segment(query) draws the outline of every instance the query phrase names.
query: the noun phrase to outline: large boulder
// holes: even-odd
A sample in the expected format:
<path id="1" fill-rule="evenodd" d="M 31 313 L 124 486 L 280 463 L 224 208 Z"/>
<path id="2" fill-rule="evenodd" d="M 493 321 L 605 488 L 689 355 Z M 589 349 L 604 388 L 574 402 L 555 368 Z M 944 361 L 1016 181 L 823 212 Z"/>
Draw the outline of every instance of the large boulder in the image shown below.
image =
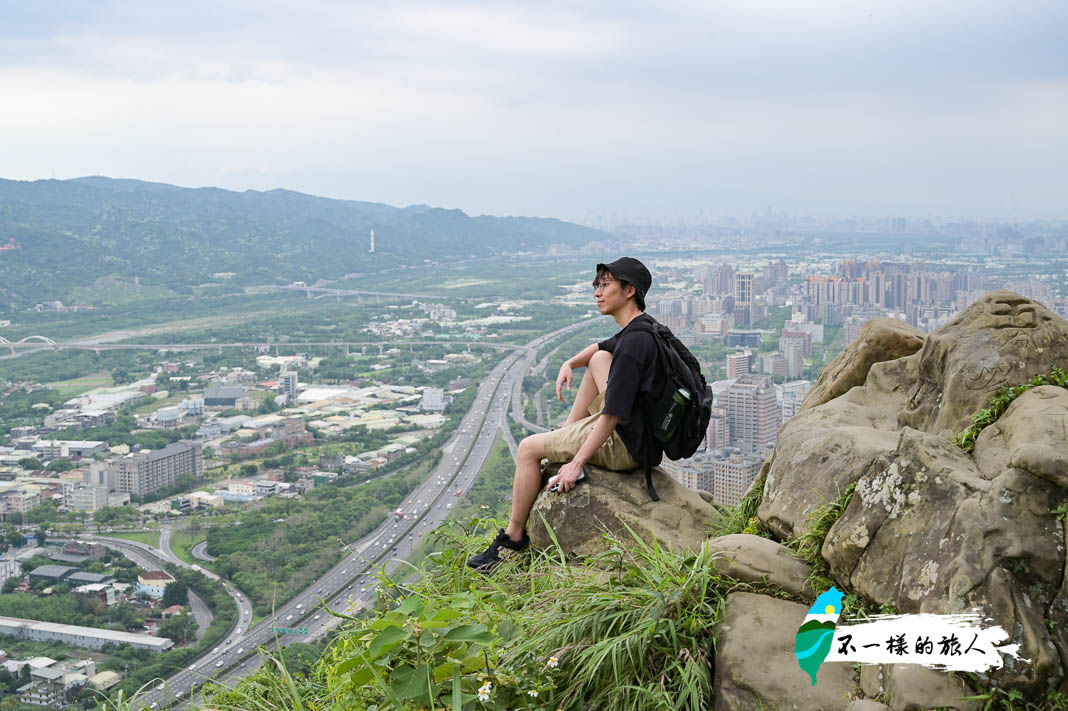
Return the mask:
<path id="1" fill-rule="evenodd" d="M 754 584 L 769 584 L 780 587 L 788 593 L 808 599 L 814 599 L 816 592 L 807 584 L 812 568 L 798 559 L 792 551 L 778 543 L 759 536 L 748 534 L 732 534 L 709 539 L 705 548 L 711 561 L 720 574 L 742 582 Z"/>
<path id="2" fill-rule="evenodd" d="M 566 493 L 541 492 L 535 501 L 529 518 L 528 533 L 535 548 L 546 548 L 554 545 L 545 524 L 549 526 L 566 555 L 593 555 L 607 548 L 603 535 L 607 532 L 618 538 L 629 540 L 628 527 L 644 540 L 696 552 L 704 543 L 708 526 L 718 515 L 712 505 L 704 501 L 698 493 L 684 487 L 657 468 L 653 470 L 653 482 L 661 501 L 652 501 L 646 488 L 643 470 L 617 472 L 586 464 L 587 480 Z M 559 468 L 560 464 L 547 464 L 544 471 L 544 476 L 552 476 Z"/>
<path id="3" fill-rule="evenodd" d="M 948 437 L 966 427 L 975 413 L 986 405 L 988 398 L 1004 385 L 1022 383 L 1037 374 L 1048 374 L 1052 365 L 1064 365 L 1068 347 L 1068 323 L 1041 304 L 1009 291 L 1000 290 L 988 293 L 947 324 L 930 334 L 915 359 L 915 379 L 911 382 L 905 409 L 899 415 L 899 424 Z"/>
<path id="4" fill-rule="evenodd" d="M 1011 660 L 990 675 L 999 682 L 1040 695 L 1049 685 L 1065 684 L 1068 650 L 1062 630 L 1068 629 L 1068 585 L 1065 581 L 1065 525 L 1054 512 L 1068 497 L 1068 390 L 1051 386 L 1037 387 L 1018 397 L 995 424 L 983 430 L 971 455 L 952 444 L 950 436 L 964 428 L 998 388 L 1044 374 L 1068 356 L 1068 324 L 1040 304 L 1009 292 L 992 292 L 925 339 L 919 352 L 869 365 L 864 383 L 820 404 L 806 400 L 806 408 L 783 427 L 769 467 L 758 519 L 780 537 L 797 537 L 807 528 L 809 516 L 854 482 L 856 494 L 827 535 L 822 551 L 835 581 L 877 603 L 894 605 L 901 612 L 949 613 L 975 609 L 1009 632 L 1027 663 Z"/>
<path id="5" fill-rule="evenodd" d="M 876 318 L 865 323 L 854 342 L 848 345 L 829 365 L 822 370 L 813 387 L 806 396 L 802 405 L 802 410 L 820 405 L 845 393 L 853 387 L 863 385 L 872 366 L 876 363 L 894 360 L 913 354 L 923 346 L 924 333 L 903 321 L 887 318 Z"/>
<path id="6" fill-rule="evenodd" d="M 833 663 L 823 664 L 818 671 L 818 681 L 814 686 L 807 673 L 801 669 L 793 652 L 797 631 L 808 613 L 808 606 L 766 596 L 748 593 L 731 593 L 727 598 L 723 620 L 717 628 L 714 663 L 714 703 L 712 707 L 715 711 L 750 711 L 757 708 L 806 711 L 843 711 L 859 693 L 859 676 L 850 664 Z"/>
<path id="7" fill-rule="evenodd" d="M 961 700 L 967 697 L 974 696 L 975 692 L 959 676 L 918 665 L 904 664 L 886 665 L 887 695 L 891 711 L 926 711 L 933 708 L 957 711 L 971 711 L 979 708 L 978 702 Z"/>

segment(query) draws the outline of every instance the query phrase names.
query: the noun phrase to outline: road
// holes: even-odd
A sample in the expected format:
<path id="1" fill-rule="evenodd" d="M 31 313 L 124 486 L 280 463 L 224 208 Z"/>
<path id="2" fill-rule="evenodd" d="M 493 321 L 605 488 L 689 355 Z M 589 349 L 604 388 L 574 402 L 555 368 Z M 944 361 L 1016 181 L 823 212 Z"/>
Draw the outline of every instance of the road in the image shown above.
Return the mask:
<path id="1" fill-rule="evenodd" d="M 399 560 L 414 549 L 416 541 L 451 515 L 454 502 L 472 486 L 495 441 L 498 430 L 506 426 L 507 409 L 542 344 L 585 325 L 584 321 L 539 337 L 524 346 L 507 346 L 515 352 L 506 355 L 483 380 L 469 412 L 464 416 L 455 434 L 442 448 L 443 455 L 437 466 L 401 506 L 404 518 L 391 517 L 370 534 L 355 542 L 343 544 L 349 555 L 279 609 L 270 618 L 248 630 L 252 614 L 247 598 L 229 584 L 225 585 L 242 607 L 238 628 L 225 643 L 139 698 L 143 708 L 187 700 L 190 693 L 208 678 L 218 678 L 229 684 L 258 668 L 261 660 L 255 649 L 321 638 L 338 625 L 337 619 L 325 611 L 345 612 L 369 603 L 376 597 L 373 573 L 384 565 L 388 572 L 403 564 Z M 306 634 L 284 634 L 271 629 L 306 630 Z"/>
<path id="2" fill-rule="evenodd" d="M 207 541 L 196 544 L 191 550 L 191 554 L 198 559 L 208 562 L 216 561 L 216 558 L 208 554 L 206 549 L 207 545 Z"/>
<path id="3" fill-rule="evenodd" d="M 102 536 L 92 536 L 92 539 L 112 548 L 119 550 L 128 558 L 142 568 L 148 570 L 163 569 L 162 561 L 166 560 L 159 550 L 146 545 L 127 540 Z M 200 597 L 190 589 L 188 594 L 190 610 L 197 625 L 196 640 L 201 639 L 214 619 L 210 610 Z"/>

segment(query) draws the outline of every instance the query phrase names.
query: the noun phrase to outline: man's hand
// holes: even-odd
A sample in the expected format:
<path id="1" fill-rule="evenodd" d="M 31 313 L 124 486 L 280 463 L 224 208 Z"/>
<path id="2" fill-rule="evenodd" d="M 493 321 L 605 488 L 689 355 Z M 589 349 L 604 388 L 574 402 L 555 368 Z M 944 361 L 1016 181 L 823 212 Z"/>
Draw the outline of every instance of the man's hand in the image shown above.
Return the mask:
<path id="1" fill-rule="evenodd" d="M 569 391 L 572 387 L 573 371 L 568 361 L 565 361 L 561 366 L 556 381 L 556 394 L 560 402 L 565 402 L 562 396 L 562 388 L 565 382 Z"/>
<path id="2" fill-rule="evenodd" d="M 573 459 L 572 461 L 562 466 L 559 470 L 554 482 L 546 485 L 545 490 L 548 492 L 553 484 L 558 484 L 558 491 L 566 492 L 574 488 L 581 474 L 583 465 L 578 459 Z"/>

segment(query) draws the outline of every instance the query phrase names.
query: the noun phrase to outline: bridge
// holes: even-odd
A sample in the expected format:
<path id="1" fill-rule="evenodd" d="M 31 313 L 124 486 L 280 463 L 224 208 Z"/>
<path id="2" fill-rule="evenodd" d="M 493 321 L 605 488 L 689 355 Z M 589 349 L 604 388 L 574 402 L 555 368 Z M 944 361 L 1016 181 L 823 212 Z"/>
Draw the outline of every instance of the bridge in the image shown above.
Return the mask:
<path id="1" fill-rule="evenodd" d="M 276 287 L 281 290 L 304 292 L 308 298 L 312 298 L 313 293 L 317 294 L 317 299 L 326 296 L 357 296 L 358 300 L 364 296 L 375 297 L 377 303 L 382 297 L 393 298 L 404 298 L 438 300 L 448 298 L 441 295 L 434 295 L 363 290 L 345 289 L 317 286 L 309 286 L 298 283 Z"/>
<path id="2" fill-rule="evenodd" d="M 40 343 L 46 346 L 56 347 L 58 344 L 53 340 L 45 336 L 37 335 L 32 335 L 13 342 L 0 335 L 0 345 L 4 345 L 10 348 L 12 355 L 16 352 L 16 346 L 36 343 Z"/>
<path id="3" fill-rule="evenodd" d="M 5 345 L 11 349 L 11 355 L 2 358 L 9 358 L 18 355 L 15 348 L 21 348 L 23 352 L 48 348 L 55 350 L 87 350 L 97 352 L 112 350 L 147 350 L 176 352 L 202 350 L 219 350 L 233 348 L 254 348 L 262 350 L 285 348 L 355 348 L 377 347 L 381 354 L 386 347 L 396 347 L 408 345 L 447 345 L 480 346 L 503 351 L 521 350 L 526 347 L 512 344 L 464 340 L 426 340 L 393 342 L 371 341 L 312 341 L 290 342 L 260 342 L 256 341 L 224 343 L 94 343 L 74 341 L 58 342 L 43 336 L 30 336 L 15 342 L 0 337 L 0 346 Z"/>

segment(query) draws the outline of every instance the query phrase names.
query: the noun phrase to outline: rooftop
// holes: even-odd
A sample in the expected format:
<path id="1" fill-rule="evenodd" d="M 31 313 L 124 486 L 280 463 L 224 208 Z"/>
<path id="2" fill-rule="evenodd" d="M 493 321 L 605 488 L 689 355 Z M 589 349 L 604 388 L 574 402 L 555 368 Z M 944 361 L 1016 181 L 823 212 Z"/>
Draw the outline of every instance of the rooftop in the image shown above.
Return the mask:
<path id="1" fill-rule="evenodd" d="M 174 581 L 175 579 L 165 571 L 146 571 L 138 576 L 143 580 L 157 580 Z"/>

